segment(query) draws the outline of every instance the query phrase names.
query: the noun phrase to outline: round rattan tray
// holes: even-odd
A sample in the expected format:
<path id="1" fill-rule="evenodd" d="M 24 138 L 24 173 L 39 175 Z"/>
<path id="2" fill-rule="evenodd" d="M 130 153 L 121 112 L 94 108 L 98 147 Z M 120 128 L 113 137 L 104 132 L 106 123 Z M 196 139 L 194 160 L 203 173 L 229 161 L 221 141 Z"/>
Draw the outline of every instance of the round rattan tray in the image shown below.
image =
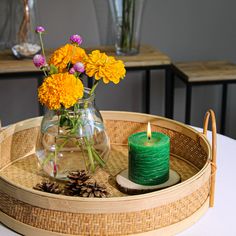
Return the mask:
<path id="1" fill-rule="evenodd" d="M 101 112 L 112 144 L 112 148 L 106 169 L 98 171 L 95 177 L 99 182 L 107 185 L 111 197 L 105 199 L 73 197 L 50 194 L 31 189 L 45 177 L 38 168 L 34 151 L 40 124 L 41 118 L 34 118 L 12 125 L 0 132 L 0 219 L 3 224 L 24 235 L 128 235 L 132 234 L 149 235 L 172 235 L 188 227 L 198 220 L 209 207 L 213 205 L 214 191 L 215 159 L 215 135 L 213 135 L 213 152 L 205 136 L 210 114 L 215 115 L 210 110 L 206 115 L 204 126 L 204 134 L 198 132 L 188 126 L 178 122 L 161 117 L 137 113 L 119 112 Z M 127 138 L 132 133 L 145 130 L 148 120 L 152 125 L 152 130 L 166 133 L 171 139 L 171 168 L 181 174 L 181 183 L 165 189 L 149 193 L 132 196 L 128 196 L 120 192 L 115 185 L 115 176 L 122 170 L 127 167 L 128 154 L 127 145 Z M 212 132 L 215 134 L 215 124 Z"/>

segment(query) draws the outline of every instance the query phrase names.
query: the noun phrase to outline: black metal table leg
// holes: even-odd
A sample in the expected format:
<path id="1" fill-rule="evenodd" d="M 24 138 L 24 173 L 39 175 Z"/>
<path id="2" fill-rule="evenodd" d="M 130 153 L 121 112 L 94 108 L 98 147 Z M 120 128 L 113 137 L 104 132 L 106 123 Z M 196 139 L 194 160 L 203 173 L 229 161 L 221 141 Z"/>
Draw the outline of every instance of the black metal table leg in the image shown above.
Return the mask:
<path id="1" fill-rule="evenodd" d="M 172 67 L 173 66 L 167 66 L 165 70 L 165 117 L 173 119 L 173 112 L 174 94 L 174 73 Z"/>
<path id="2" fill-rule="evenodd" d="M 145 112 L 148 114 L 150 114 L 150 88 L 151 78 L 151 74 L 150 70 L 146 70 L 145 73 L 144 83 L 145 91 L 144 90 L 145 94 L 144 96 L 145 100 Z"/>
<path id="3" fill-rule="evenodd" d="M 38 75 L 36 76 L 38 87 L 40 87 L 43 81 L 43 76 L 42 75 Z M 42 103 L 38 102 L 39 114 L 39 116 L 43 116 L 44 114 L 44 107 L 40 104 Z"/>
<path id="4" fill-rule="evenodd" d="M 220 132 L 221 134 L 225 134 L 225 124 L 226 118 L 227 102 L 227 95 L 228 87 L 227 83 L 223 83 L 222 88 L 222 102 L 221 107 L 222 105 L 221 110 L 221 121 Z"/>
<path id="5" fill-rule="evenodd" d="M 192 89 L 192 85 L 188 83 L 186 85 L 186 105 L 185 118 L 185 122 L 186 124 L 190 124 L 191 114 L 191 103 Z"/>

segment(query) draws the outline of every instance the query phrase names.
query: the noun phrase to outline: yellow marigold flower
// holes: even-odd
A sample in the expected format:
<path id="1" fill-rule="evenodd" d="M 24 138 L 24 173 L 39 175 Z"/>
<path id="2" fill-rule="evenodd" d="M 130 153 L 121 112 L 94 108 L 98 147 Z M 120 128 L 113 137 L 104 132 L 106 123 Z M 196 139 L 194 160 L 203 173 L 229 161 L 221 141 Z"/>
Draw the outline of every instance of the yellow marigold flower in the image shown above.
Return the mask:
<path id="1" fill-rule="evenodd" d="M 54 110 L 61 108 L 61 106 L 68 108 L 72 106 L 76 103 L 78 99 L 83 97 L 83 86 L 82 82 L 73 75 L 68 73 L 57 73 L 59 74 L 54 74 L 50 76 L 46 77 L 43 83 L 38 89 L 38 97 L 41 104 L 46 105 L 49 109 Z"/>
<path id="2" fill-rule="evenodd" d="M 103 79 L 104 84 L 105 83 L 109 83 L 110 81 L 116 84 L 120 82 L 120 79 L 123 79 L 126 73 L 126 71 L 124 67 L 124 63 L 120 60 L 116 60 L 113 56 L 108 56 L 104 53 L 102 53 L 98 50 L 94 50 L 91 54 L 89 54 L 85 61 L 86 74 L 90 77 L 94 77 L 97 80 Z"/>
<path id="3" fill-rule="evenodd" d="M 69 62 L 70 62 L 73 64 L 77 63 L 78 62 L 83 62 L 87 55 L 84 49 L 81 48 L 74 45 L 68 44 L 67 44 L 62 47 L 56 50 L 52 55 L 49 61 L 49 64 L 51 64 L 55 65 L 58 69 L 59 72 L 66 72 L 66 68 Z"/>

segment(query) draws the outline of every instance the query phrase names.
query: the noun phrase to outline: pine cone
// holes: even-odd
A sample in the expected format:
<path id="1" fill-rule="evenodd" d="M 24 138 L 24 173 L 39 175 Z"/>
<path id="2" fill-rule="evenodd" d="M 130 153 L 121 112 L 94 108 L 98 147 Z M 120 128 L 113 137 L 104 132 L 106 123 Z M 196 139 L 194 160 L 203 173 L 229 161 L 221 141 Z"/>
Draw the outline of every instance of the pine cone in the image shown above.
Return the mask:
<path id="1" fill-rule="evenodd" d="M 82 187 L 87 180 L 91 178 L 90 177 L 86 171 L 84 170 L 80 171 L 74 171 L 69 173 L 67 177 L 69 178 L 69 179 L 65 187 L 65 193 L 66 195 L 75 196 L 79 196 L 81 187 Z"/>
<path id="2" fill-rule="evenodd" d="M 42 182 L 37 184 L 37 185 L 33 187 L 33 189 L 45 192 L 56 194 L 60 194 L 62 191 L 59 186 L 56 182 L 51 182 L 47 180 L 46 181 L 42 181 Z"/>
<path id="3" fill-rule="evenodd" d="M 91 197 L 104 198 L 108 196 L 109 194 L 106 190 L 106 188 L 97 184 L 96 182 L 92 183 L 88 183 L 84 184 L 85 185 L 81 187 L 79 196 L 84 197 Z"/>
<path id="4" fill-rule="evenodd" d="M 69 181 L 74 181 L 75 183 L 75 181 L 79 182 L 77 181 L 83 182 L 87 181 L 90 177 L 91 178 L 85 170 L 80 170 L 82 171 L 74 171 L 69 173 L 67 177 L 71 180 Z"/>

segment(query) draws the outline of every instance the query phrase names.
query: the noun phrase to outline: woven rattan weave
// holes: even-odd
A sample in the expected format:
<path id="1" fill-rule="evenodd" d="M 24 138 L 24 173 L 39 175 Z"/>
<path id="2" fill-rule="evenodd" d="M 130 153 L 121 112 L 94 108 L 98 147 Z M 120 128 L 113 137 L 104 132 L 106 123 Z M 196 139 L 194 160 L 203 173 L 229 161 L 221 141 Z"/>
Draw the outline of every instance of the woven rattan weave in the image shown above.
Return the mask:
<path id="1" fill-rule="evenodd" d="M 111 153 L 106 168 L 98 171 L 94 177 L 98 182 L 106 185 L 111 195 L 108 199 L 91 199 L 50 194 L 33 190 L 32 187 L 47 177 L 42 173 L 38 167 L 34 151 L 40 124 L 41 118 L 30 119 L 10 126 L 0 133 L 0 204 L 1 212 L 0 219 L 4 224 L 25 235 L 113 235 L 146 234 L 155 232 L 155 235 L 171 235 L 191 225 L 208 208 L 212 174 L 211 155 L 211 148 L 204 135 L 197 132 L 189 127 L 177 122 L 160 117 L 136 113 L 118 112 L 102 112 L 105 123 L 112 145 Z M 152 122 L 152 129 L 167 134 L 171 139 L 171 168 L 177 171 L 181 176 L 181 183 L 166 189 L 145 194 L 132 196 L 128 196 L 118 191 L 115 182 L 115 176 L 122 170 L 127 167 L 128 159 L 127 138 L 132 133 L 146 130 L 147 121 Z"/>

